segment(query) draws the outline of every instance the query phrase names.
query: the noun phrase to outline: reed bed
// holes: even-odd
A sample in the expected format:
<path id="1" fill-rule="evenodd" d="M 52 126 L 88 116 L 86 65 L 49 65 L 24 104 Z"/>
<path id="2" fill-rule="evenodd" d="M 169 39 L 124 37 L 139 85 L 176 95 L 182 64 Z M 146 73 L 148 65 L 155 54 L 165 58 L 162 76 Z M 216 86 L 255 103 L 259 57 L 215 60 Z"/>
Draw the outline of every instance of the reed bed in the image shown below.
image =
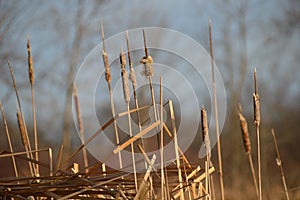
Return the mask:
<path id="1" fill-rule="evenodd" d="M 143 29 L 144 49 L 145 55 L 140 61 L 144 66 L 144 74 L 148 80 L 151 97 L 151 104 L 144 106 L 139 106 L 139 101 L 137 93 L 137 83 L 131 58 L 128 31 L 125 35 L 128 50 L 127 55 L 121 50 L 120 55 L 121 76 L 123 87 L 123 95 L 126 106 L 125 112 L 115 113 L 111 82 L 112 78 L 110 70 L 109 58 L 106 51 L 103 26 L 101 22 L 102 44 L 102 59 L 105 70 L 105 77 L 110 98 L 111 118 L 105 123 L 89 138 L 84 138 L 84 125 L 81 116 L 81 111 L 77 88 L 75 84 L 73 94 L 77 117 L 77 125 L 80 136 L 81 144 L 62 164 L 63 146 L 59 149 L 56 162 L 53 161 L 52 148 L 39 149 L 34 88 L 34 71 L 29 36 L 27 42 L 28 64 L 28 70 L 32 101 L 34 150 L 32 149 L 28 134 L 12 66 L 8 63 L 13 85 L 17 99 L 17 119 L 21 138 L 24 150 L 16 152 L 13 148 L 2 103 L 0 105 L 6 135 L 9 146 L 9 151 L 0 152 L 0 158 L 10 157 L 13 164 L 15 177 L 8 177 L 0 178 L 0 197 L 4 199 L 91 199 L 112 199 L 125 200 L 164 199 L 168 200 L 175 199 L 185 200 L 200 199 L 217 199 L 212 175 L 215 171 L 212 159 L 210 139 L 208 131 L 209 127 L 206 110 L 203 105 L 201 111 L 202 138 L 206 151 L 206 158 L 202 167 L 199 162 L 191 163 L 178 144 L 175 110 L 172 99 L 164 99 L 163 77 L 160 77 L 159 110 L 156 105 L 152 79 L 154 73 L 153 60 L 147 47 L 146 34 Z M 256 171 L 253 163 L 248 125 L 240 105 L 238 113 L 245 151 L 248 158 L 257 199 L 262 199 L 262 188 L 260 146 L 260 106 L 255 69 L 254 74 L 254 91 L 253 95 L 254 115 L 254 122 L 257 139 L 257 166 Z M 119 170 L 112 169 L 99 161 L 89 162 L 86 146 L 110 126 L 114 126 L 115 142 L 116 148 L 110 153 L 118 155 Z M 209 20 L 209 35 L 212 75 L 213 93 L 213 113 L 215 118 L 216 135 L 219 136 L 218 112 L 216 86 L 214 75 L 214 62 L 212 42 L 212 24 Z M 156 130 L 157 134 L 157 144 L 160 153 L 149 155 L 145 149 L 143 137 L 152 130 Z M 225 199 L 222 165 L 222 157 L 220 140 L 219 138 L 217 143 L 218 153 L 218 170 L 220 190 L 220 199 Z M 116 120 L 123 117 L 128 119 L 129 137 L 121 143 Z M 288 190 L 274 131 L 272 130 L 276 152 L 278 166 L 280 170 L 286 198 L 289 199 Z M 139 112 L 150 109 L 154 109 L 155 121 L 148 125 L 142 127 Z M 164 155 L 164 147 L 166 139 L 173 140 L 175 157 L 174 161 L 166 161 Z M 121 151 L 127 148 L 131 150 L 132 165 L 124 167 Z M 18 170 L 17 159 L 22 159 L 28 162 L 28 168 L 22 165 L 22 168 L 27 168 L 28 174 L 20 176 Z M 131 121 L 131 115 L 136 115 L 139 128 L 137 133 L 133 133 Z M 48 152 L 48 163 L 39 159 L 40 152 Z M 144 172 L 136 170 L 136 165 L 139 161 L 146 164 Z M 163 108 L 168 108 L 167 116 L 170 120 L 170 125 L 164 122 Z M 80 162 L 77 157 L 81 151 L 83 155 L 83 168 L 73 160 Z M 143 160 L 136 160 L 135 146 L 143 156 Z M 134 108 L 130 108 L 131 95 L 133 91 Z M 124 172 L 127 168 L 132 168 L 134 173 Z M 159 159 L 160 163 L 154 164 Z M 129 68 L 127 71 L 127 59 Z M 40 168 L 45 170 L 41 173 Z M 130 90 L 130 81 L 132 86 Z"/>

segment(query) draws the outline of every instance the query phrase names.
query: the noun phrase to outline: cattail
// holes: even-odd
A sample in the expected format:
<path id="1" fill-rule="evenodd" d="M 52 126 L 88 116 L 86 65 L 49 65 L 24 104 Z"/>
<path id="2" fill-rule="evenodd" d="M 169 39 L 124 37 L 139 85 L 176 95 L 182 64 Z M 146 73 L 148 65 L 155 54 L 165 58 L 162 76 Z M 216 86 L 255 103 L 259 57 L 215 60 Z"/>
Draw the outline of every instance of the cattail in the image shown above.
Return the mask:
<path id="1" fill-rule="evenodd" d="M 243 136 L 244 147 L 247 154 L 250 154 L 251 152 L 251 145 L 249 135 L 247 122 L 243 115 L 242 114 L 240 110 L 239 115 L 239 117 L 241 129 Z"/>
<path id="2" fill-rule="evenodd" d="M 209 153 L 210 151 L 210 141 L 208 131 L 207 113 L 206 112 L 204 106 L 202 106 L 201 113 L 201 118 L 203 139 L 204 142 L 206 147 L 206 152 Z"/>
<path id="3" fill-rule="evenodd" d="M 123 84 L 123 89 L 124 99 L 127 104 L 130 100 L 130 94 L 129 85 L 128 76 L 125 68 L 126 66 L 126 58 L 124 53 L 122 51 L 120 54 L 121 71 L 122 80 Z"/>
<path id="4" fill-rule="evenodd" d="M 28 145 L 28 141 L 27 139 L 24 125 L 20 112 L 17 112 L 17 116 L 18 124 L 21 135 L 23 145 L 26 146 Z"/>
<path id="5" fill-rule="evenodd" d="M 259 97 L 258 93 L 253 93 L 253 97 L 254 111 L 254 120 L 255 124 L 260 125 L 261 118 L 260 113 L 260 104 Z"/>
<path id="6" fill-rule="evenodd" d="M 106 52 L 103 50 L 102 53 L 103 60 L 105 68 L 105 77 L 107 82 L 110 83 L 111 81 L 111 77 L 110 68 L 108 60 L 108 56 Z"/>
<path id="7" fill-rule="evenodd" d="M 80 134 L 81 133 L 83 133 L 84 129 L 82 120 L 80 107 L 79 102 L 77 87 L 74 85 L 73 91 L 74 99 L 76 107 L 77 117 L 77 121 Z"/>
<path id="8" fill-rule="evenodd" d="M 258 125 L 259 127 L 261 119 L 260 112 L 260 104 L 258 92 L 257 86 L 256 73 L 256 69 L 255 67 L 254 74 L 254 84 L 255 92 L 253 94 L 253 98 L 254 114 L 254 123 Z"/>
<path id="9" fill-rule="evenodd" d="M 30 38 L 28 35 L 27 44 L 28 60 L 28 65 L 29 79 L 32 86 L 34 83 L 34 73 L 33 62 L 31 54 Z"/>
<path id="10" fill-rule="evenodd" d="M 144 74 L 145 76 L 149 76 L 152 77 L 153 75 L 153 60 L 151 56 L 144 56 L 140 62 L 140 63 L 144 64 Z"/>

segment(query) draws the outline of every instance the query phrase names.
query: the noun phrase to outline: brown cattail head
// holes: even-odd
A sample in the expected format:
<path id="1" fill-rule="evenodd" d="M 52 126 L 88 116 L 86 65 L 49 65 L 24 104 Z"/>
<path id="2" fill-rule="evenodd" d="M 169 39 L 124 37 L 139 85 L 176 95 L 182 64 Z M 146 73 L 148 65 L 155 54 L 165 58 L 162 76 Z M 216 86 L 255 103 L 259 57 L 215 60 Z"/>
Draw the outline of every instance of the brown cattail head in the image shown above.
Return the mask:
<path id="1" fill-rule="evenodd" d="M 257 93 L 253 93 L 253 97 L 254 113 L 254 123 L 258 125 L 260 125 L 261 118 L 260 113 L 260 106 L 259 95 Z"/>
<path id="2" fill-rule="evenodd" d="M 17 116 L 18 124 L 21 135 L 22 142 L 24 146 L 27 146 L 28 145 L 28 141 L 26 135 L 25 129 L 22 117 L 20 113 L 21 112 L 17 112 Z"/>
<path id="3" fill-rule="evenodd" d="M 206 152 L 209 157 L 210 157 L 210 141 L 208 131 L 208 129 L 207 114 L 204 107 L 203 105 L 201 111 L 201 116 L 202 130 L 202 134 L 204 143 L 206 148 Z"/>
<path id="4" fill-rule="evenodd" d="M 73 94 L 76 107 L 77 117 L 78 128 L 80 133 L 83 133 L 84 129 L 82 120 L 80 106 L 79 101 L 77 88 L 75 84 L 74 85 Z"/>
<path id="5" fill-rule="evenodd" d="M 124 99 L 126 103 L 129 103 L 130 99 L 130 98 L 129 81 L 127 72 L 126 71 L 126 59 L 125 55 L 121 50 L 120 56 L 121 72 L 123 87 L 123 89 Z"/>
<path id="6" fill-rule="evenodd" d="M 29 79 L 32 86 L 34 83 L 34 73 L 33 62 L 31 54 L 31 52 L 30 39 L 28 35 L 27 41 L 27 45 L 28 59 L 28 65 Z"/>
<path id="7" fill-rule="evenodd" d="M 111 81 L 111 77 L 110 68 L 108 60 L 108 56 L 106 52 L 103 50 L 102 53 L 103 61 L 105 69 L 105 77 L 107 82 L 110 83 Z"/>
<path id="8" fill-rule="evenodd" d="M 121 68 L 123 69 L 124 68 L 125 70 L 126 64 L 126 57 L 124 53 L 123 52 L 122 50 L 119 57 L 120 59 Z"/>
<path id="9" fill-rule="evenodd" d="M 256 71 L 256 67 L 254 70 L 254 88 L 255 92 L 253 94 L 253 98 L 254 114 L 254 123 L 258 126 L 259 126 L 261 121 L 260 110 L 260 104 L 258 91 L 257 86 Z"/>
<path id="10" fill-rule="evenodd" d="M 251 145 L 249 135 L 247 122 L 243 115 L 242 114 L 241 109 L 239 112 L 239 117 L 241 129 L 243 137 L 244 147 L 247 154 L 250 154 L 251 152 Z"/>
<path id="11" fill-rule="evenodd" d="M 206 135 L 208 135 L 208 127 L 207 118 L 207 114 L 203 105 L 201 111 L 201 115 L 202 131 L 202 137 L 204 142 Z"/>

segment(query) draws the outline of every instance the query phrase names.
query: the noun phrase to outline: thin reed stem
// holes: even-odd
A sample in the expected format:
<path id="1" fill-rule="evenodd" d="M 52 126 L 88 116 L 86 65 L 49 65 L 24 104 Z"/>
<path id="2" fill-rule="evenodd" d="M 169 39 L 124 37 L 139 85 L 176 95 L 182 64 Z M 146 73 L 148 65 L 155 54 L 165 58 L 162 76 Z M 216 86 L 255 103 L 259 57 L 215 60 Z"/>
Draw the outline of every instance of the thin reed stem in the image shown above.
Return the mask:
<path id="1" fill-rule="evenodd" d="M 79 130 L 80 138 L 82 145 L 86 144 L 85 143 L 84 132 L 84 127 L 82 119 L 80 106 L 78 94 L 77 88 L 75 84 L 74 85 L 73 94 L 76 108 L 77 118 L 77 122 Z M 82 150 L 84 162 L 85 169 L 85 173 L 87 173 L 89 172 L 88 167 L 88 160 L 86 147 L 84 145 L 84 148 Z"/>
<path id="2" fill-rule="evenodd" d="M 35 97 L 34 82 L 35 84 L 34 73 L 33 60 L 31 54 L 31 52 L 30 39 L 28 35 L 27 41 L 27 45 L 28 61 L 28 69 L 29 79 L 31 87 L 31 94 L 32 104 L 33 122 L 34 141 L 34 143 L 36 152 L 35 153 L 35 158 L 37 162 L 39 160 L 38 151 L 38 142 L 37 127 L 36 110 L 35 101 Z M 39 166 L 40 165 L 36 164 L 36 171 L 38 177 L 39 175 Z"/>
<path id="3" fill-rule="evenodd" d="M 254 115 L 254 122 L 256 130 L 257 142 L 257 153 L 258 171 L 258 178 L 259 196 L 259 200 L 262 200 L 262 184 L 261 165 L 261 154 L 260 135 L 260 123 L 261 119 L 260 112 L 260 104 L 258 91 L 257 86 L 256 71 L 256 67 L 254 70 L 254 86 L 255 92 L 253 93 L 253 97 Z"/>
<path id="4" fill-rule="evenodd" d="M 282 164 L 282 161 L 280 155 L 278 146 L 277 141 L 274 130 L 273 128 L 271 131 L 273 137 L 274 143 L 275 148 L 277 157 L 276 160 L 278 166 L 280 170 L 281 176 L 282 181 L 286 197 L 287 200 L 289 200 L 289 196 L 287 186 L 284 172 Z"/>
<path id="5" fill-rule="evenodd" d="M 2 114 L 3 122 L 5 129 L 6 134 L 9 146 L 10 152 L 13 154 L 14 154 L 14 153 L 12 145 L 10 136 L 9 132 L 6 118 L 5 114 L 1 101 L 0 102 L 0 109 Z M 14 169 L 14 172 L 16 177 L 19 177 L 16 163 L 14 155 L 11 156 L 12 160 Z"/>
<path id="6" fill-rule="evenodd" d="M 221 146 L 219 129 L 218 110 L 217 102 L 216 85 L 214 73 L 214 56 L 213 52 L 212 35 L 212 23 L 210 19 L 209 20 L 209 34 L 210 52 L 211 58 L 212 76 L 213 91 L 214 107 L 215 123 L 216 131 L 216 135 L 218 139 L 217 142 L 218 157 L 219 175 L 220 184 L 221 198 L 223 200 L 225 199 L 224 192 L 223 174 L 222 165 L 222 155 Z"/>

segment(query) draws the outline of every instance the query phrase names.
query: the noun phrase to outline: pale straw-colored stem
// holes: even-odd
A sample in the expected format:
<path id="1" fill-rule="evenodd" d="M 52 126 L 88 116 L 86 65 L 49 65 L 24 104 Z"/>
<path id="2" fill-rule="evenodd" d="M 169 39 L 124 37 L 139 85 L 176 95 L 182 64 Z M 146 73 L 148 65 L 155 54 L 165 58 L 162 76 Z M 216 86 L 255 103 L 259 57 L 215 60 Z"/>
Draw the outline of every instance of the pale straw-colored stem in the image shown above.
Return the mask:
<path id="1" fill-rule="evenodd" d="M 214 73 L 214 57 L 213 53 L 212 34 L 212 23 L 210 19 L 209 20 L 209 34 L 210 52 L 211 57 L 212 75 L 213 92 L 214 106 L 215 124 L 216 131 L 216 135 L 218 139 L 217 142 L 218 158 L 219 176 L 220 183 L 221 199 L 223 200 L 225 199 L 224 190 L 223 176 L 222 163 L 222 156 L 221 147 L 219 127 L 218 113 L 217 98 L 216 89 L 216 85 Z"/>
<path id="2" fill-rule="evenodd" d="M 5 129 L 6 134 L 9 146 L 10 152 L 13 154 L 14 153 L 12 144 L 9 132 L 6 118 L 5 114 L 1 101 L 0 102 L 0 109 L 2 114 L 3 122 Z M 12 155 L 12 159 L 14 170 L 15 176 L 18 177 L 19 177 L 16 163 L 14 155 Z"/>
<path id="3" fill-rule="evenodd" d="M 37 125 L 36 112 L 35 101 L 35 97 L 34 82 L 35 84 L 34 73 L 33 60 L 31 54 L 31 52 L 30 39 L 28 35 L 27 41 L 27 45 L 28 61 L 28 69 L 29 79 L 31 87 L 32 103 L 33 122 L 34 141 L 35 148 L 36 152 L 35 153 L 35 158 L 37 162 L 39 160 L 38 155 L 38 144 Z M 40 165 L 36 164 L 36 171 L 38 177 L 39 175 L 39 166 Z"/>
<path id="4" fill-rule="evenodd" d="M 277 160 L 277 164 L 280 170 L 281 176 L 282 181 L 286 197 L 287 200 L 289 200 L 289 196 L 287 187 L 286 182 L 285 176 L 283 168 L 281 159 L 278 146 L 277 141 L 274 130 L 273 128 L 271 131 L 273 137 L 274 143 L 275 148 L 277 157 L 276 162 Z"/>
<path id="5" fill-rule="evenodd" d="M 79 131 L 80 139 L 83 146 L 85 144 L 84 131 L 84 127 L 81 114 L 80 104 L 78 94 L 77 88 L 75 84 L 74 85 L 73 93 L 75 104 L 77 116 L 77 122 Z M 88 167 L 88 160 L 86 147 L 85 146 L 82 150 L 84 163 L 85 171 L 85 173 L 87 173 L 89 172 Z"/>

